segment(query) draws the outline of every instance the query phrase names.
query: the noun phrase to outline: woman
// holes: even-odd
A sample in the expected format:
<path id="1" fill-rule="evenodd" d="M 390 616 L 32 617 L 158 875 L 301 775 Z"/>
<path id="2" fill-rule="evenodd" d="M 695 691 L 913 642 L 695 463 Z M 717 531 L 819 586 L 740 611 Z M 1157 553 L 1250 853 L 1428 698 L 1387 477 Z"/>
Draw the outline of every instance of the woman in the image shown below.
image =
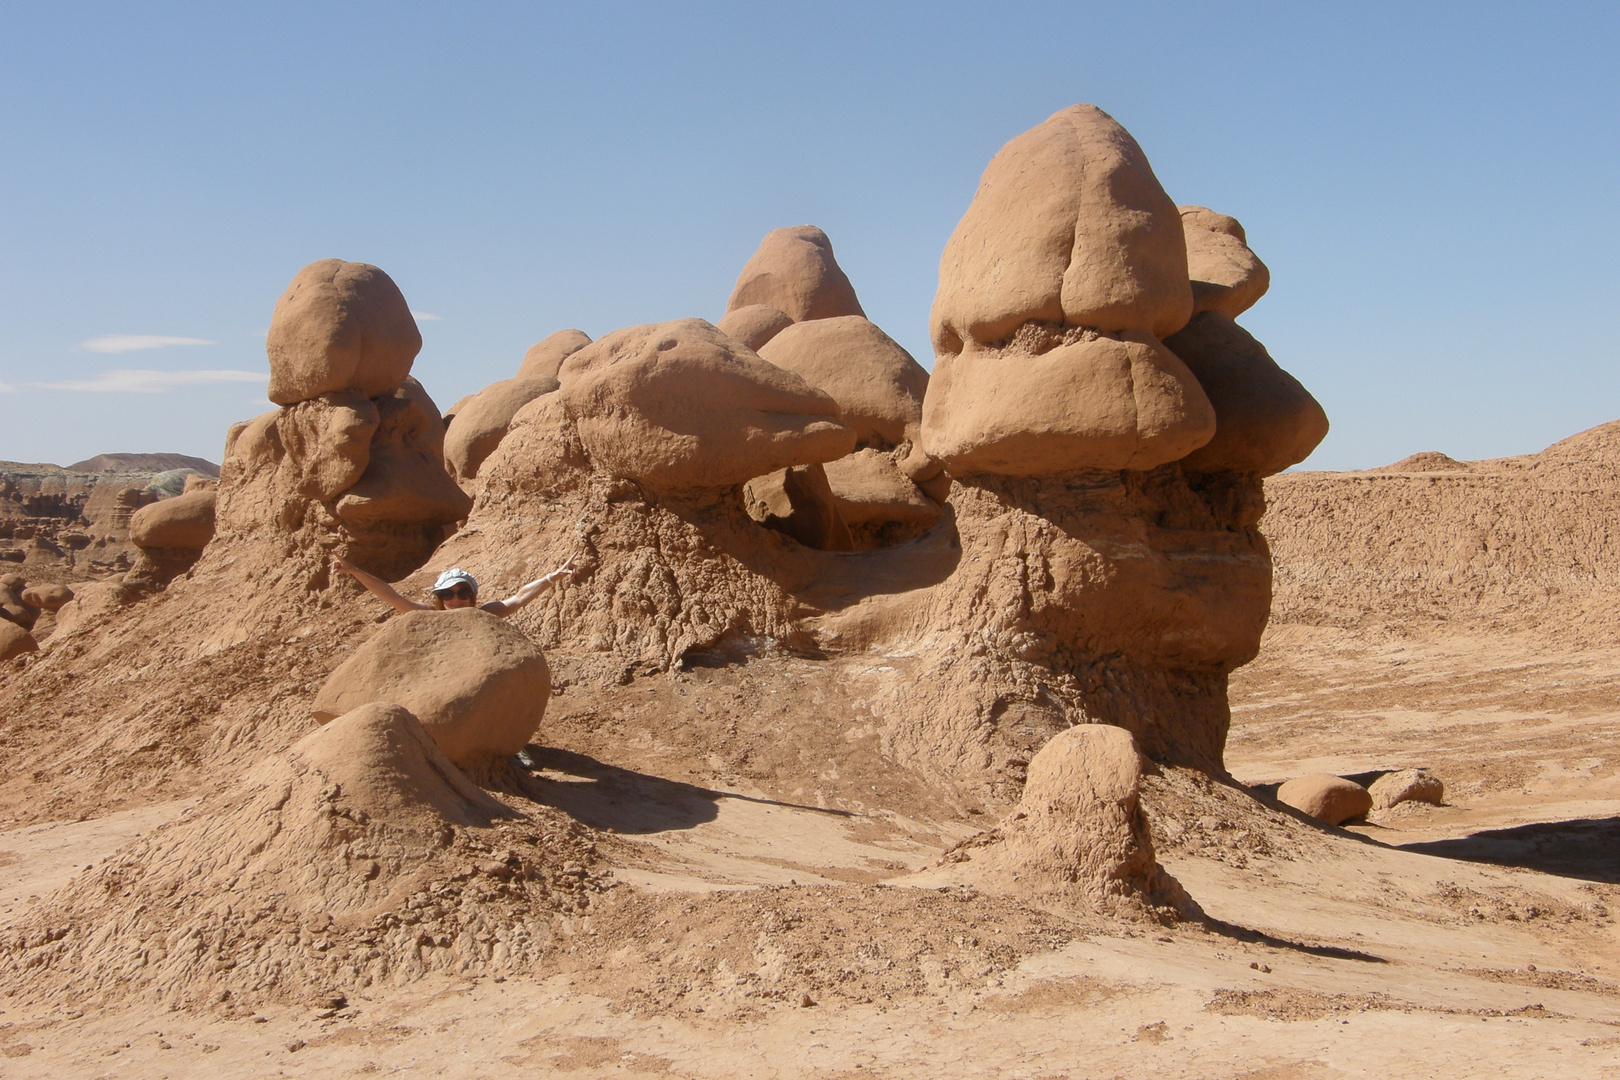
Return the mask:
<path id="1" fill-rule="evenodd" d="M 476 607 L 498 616 L 506 616 L 522 608 L 552 586 L 555 579 L 572 573 L 573 555 L 556 570 L 524 585 L 506 599 L 477 605 L 478 584 L 473 576 L 456 566 L 439 575 L 433 588 L 434 603 L 430 604 L 414 601 L 403 597 L 388 583 L 356 567 L 343 557 L 333 555 L 332 571 L 353 576 L 370 592 L 400 612 L 420 610 L 450 610 Z"/>

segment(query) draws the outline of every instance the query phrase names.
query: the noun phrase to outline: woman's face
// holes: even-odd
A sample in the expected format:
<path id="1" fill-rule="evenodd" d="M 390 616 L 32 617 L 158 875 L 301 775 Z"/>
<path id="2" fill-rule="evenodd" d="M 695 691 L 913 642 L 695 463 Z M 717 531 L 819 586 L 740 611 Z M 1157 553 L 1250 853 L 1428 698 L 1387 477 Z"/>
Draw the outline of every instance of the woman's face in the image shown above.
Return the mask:
<path id="1" fill-rule="evenodd" d="M 458 584 L 450 590 L 436 594 L 441 600 L 445 609 L 471 608 L 476 605 L 476 595 L 470 587 L 464 584 Z"/>

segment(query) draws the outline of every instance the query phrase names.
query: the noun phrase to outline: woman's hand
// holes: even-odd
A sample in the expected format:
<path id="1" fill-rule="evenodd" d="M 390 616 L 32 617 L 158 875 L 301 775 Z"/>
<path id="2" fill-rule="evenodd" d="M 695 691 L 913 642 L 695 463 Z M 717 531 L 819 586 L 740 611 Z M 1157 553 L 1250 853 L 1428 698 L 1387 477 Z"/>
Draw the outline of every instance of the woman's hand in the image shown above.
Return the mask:
<path id="1" fill-rule="evenodd" d="M 352 576 L 357 575 L 357 569 L 353 565 L 341 555 L 335 554 L 332 557 L 331 570 L 336 573 L 346 574 Z"/>

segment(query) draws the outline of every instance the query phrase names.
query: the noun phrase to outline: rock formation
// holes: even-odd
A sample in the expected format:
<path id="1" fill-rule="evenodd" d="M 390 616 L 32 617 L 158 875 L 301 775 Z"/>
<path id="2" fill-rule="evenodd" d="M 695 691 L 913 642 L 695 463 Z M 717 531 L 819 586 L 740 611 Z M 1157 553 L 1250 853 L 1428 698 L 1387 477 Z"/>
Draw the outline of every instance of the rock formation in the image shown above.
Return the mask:
<path id="1" fill-rule="evenodd" d="M 1179 208 L 1186 242 L 1188 267 L 1194 302 L 1194 313 L 1214 312 L 1234 320 L 1263 296 L 1269 287 L 1270 272 L 1248 246 L 1244 229 L 1236 219 L 1202 207 L 1183 206 Z"/>
<path id="2" fill-rule="evenodd" d="M 0 663 L 7 662 L 24 653 L 38 651 L 38 643 L 28 630 L 10 619 L 0 619 Z"/>
<path id="3" fill-rule="evenodd" d="M 142 551 L 142 557 L 130 571 L 126 581 L 132 584 L 139 582 L 161 587 L 194 565 L 215 532 L 216 491 L 214 483 L 188 479 L 183 493 L 139 509 L 130 519 L 130 539 Z"/>
<path id="4" fill-rule="evenodd" d="M 1373 798 L 1366 788 L 1350 780 L 1328 774 L 1311 774 L 1292 779 L 1280 785 L 1276 793 L 1278 801 L 1329 825 L 1339 825 L 1352 819 L 1362 817 L 1373 807 Z"/>
<path id="5" fill-rule="evenodd" d="M 311 573 L 324 574 L 323 551 L 342 546 L 357 565 L 392 580 L 420 565 L 471 505 L 444 467 L 444 426 L 436 405 L 408 370 L 421 341 L 404 299 L 389 278 L 375 267 L 326 259 L 303 269 L 277 305 L 267 346 L 272 370 L 271 395 L 283 408 L 231 429 L 218 493 L 217 528 L 230 543 L 275 535 L 300 537 L 293 546 L 317 556 Z"/>
<path id="6" fill-rule="evenodd" d="M 516 379 L 557 378 L 562 362 L 570 355 L 591 343 L 590 337 L 577 329 L 566 329 L 555 332 L 528 349 L 516 375 Z"/>
<path id="7" fill-rule="evenodd" d="M 1141 798 L 1142 762 L 1130 735 L 1119 728 L 1088 723 L 1056 734 L 1031 760 L 1022 796 L 1011 814 L 995 829 L 971 838 L 947 852 L 942 862 L 951 878 L 993 893 L 1014 895 L 1080 909 L 1159 909 L 1167 916 L 1188 915 L 1195 909 L 1181 887 L 1157 865 Z"/>
<path id="8" fill-rule="evenodd" d="M 1444 798 L 1444 786 L 1441 780 L 1423 769 L 1408 769 L 1385 773 L 1368 787 L 1373 809 L 1386 810 L 1404 802 L 1421 802 L 1440 805 Z"/>
<path id="9" fill-rule="evenodd" d="M 589 457 L 608 471 L 658 490 L 727 488 L 782 467 L 834 459 L 852 448 L 852 430 L 840 421 L 837 402 L 795 375 L 766 363 L 703 320 L 690 319 L 619 330 L 568 356 L 560 370 L 561 389 L 554 399 L 542 399 L 554 423 L 570 424 Z"/>
<path id="10" fill-rule="evenodd" d="M 581 686 L 611 687 L 643 671 L 666 671 L 710 650 L 779 648 L 827 658 L 825 692 L 874 711 L 886 755 L 939 781 L 1016 801 L 1031 759 L 1052 736 L 1079 723 L 1121 726 L 1151 760 L 1220 773 L 1227 723 L 1226 676 L 1259 648 L 1271 587 L 1259 476 L 1307 453 L 1321 432 L 1300 420 L 1316 403 L 1243 339 L 1221 338 L 1196 356 L 1222 387 L 1215 395 L 1234 416 L 1230 445 L 1195 469 L 1180 460 L 1214 440 L 1218 413 L 1195 375 L 1160 339 L 1186 326 L 1194 308 L 1181 216 L 1130 137 L 1101 111 L 1077 106 L 1013 142 L 996 158 L 944 257 L 934 315 L 937 366 L 925 389 L 907 357 L 862 316 L 752 291 L 784 247 L 825 271 L 830 247 L 793 231 L 772 234 L 745 272 L 731 310 L 766 304 L 796 318 L 761 347 L 827 395 L 761 367 L 746 347 L 698 321 L 629 329 L 596 341 L 563 362 L 560 390 L 526 405 L 484 467 L 467 529 L 449 541 L 437 562 L 504 566 L 515 581 L 579 554 L 581 573 L 567 589 L 515 618 Z M 844 552 L 843 529 L 861 506 L 937 519 L 891 545 Z M 742 442 L 736 432 L 769 431 L 753 404 L 777 379 L 786 436 Z M 1240 377 L 1273 389 L 1264 406 L 1244 412 Z M 931 507 L 919 480 L 950 500 Z M 852 403 L 841 424 L 828 398 Z M 709 372 L 729 372 L 719 391 Z"/>
<path id="11" fill-rule="evenodd" d="M 807 225 L 773 230 L 762 241 L 759 248 L 742 269 L 727 305 L 727 315 L 754 305 L 770 306 L 786 314 L 793 322 L 865 314 L 848 279 L 835 260 L 830 240 L 821 229 Z"/>
<path id="12" fill-rule="evenodd" d="M 780 309 L 763 304 L 752 304 L 728 311 L 715 326 L 724 333 L 757 352 L 762 347 L 785 328 L 794 324 L 794 320 Z"/>
<path id="13" fill-rule="evenodd" d="M 353 391 L 368 399 L 391 394 L 401 386 L 422 343 L 420 333 L 403 295 L 389 276 L 375 266 L 326 258 L 302 269 L 276 304 L 266 345 L 272 371 L 267 396 L 279 405 L 295 405 L 330 392 Z"/>
<path id="14" fill-rule="evenodd" d="M 408 707 L 449 760 L 478 778 L 523 748 L 537 731 L 550 694 L 550 675 L 543 655 L 523 633 L 495 615 L 474 609 L 451 612 L 412 612 L 391 620 L 332 673 L 317 695 L 310 712 L 321 724 L 368 703 L 396 703 Z"/>

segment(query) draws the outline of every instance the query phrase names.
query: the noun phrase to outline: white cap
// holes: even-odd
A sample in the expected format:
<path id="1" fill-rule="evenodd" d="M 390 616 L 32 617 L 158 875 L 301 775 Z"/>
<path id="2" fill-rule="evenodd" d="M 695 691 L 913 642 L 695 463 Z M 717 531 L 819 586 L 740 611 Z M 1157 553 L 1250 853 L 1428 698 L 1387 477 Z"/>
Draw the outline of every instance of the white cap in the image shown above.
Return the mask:
<path id="1" fill-rule="evenodd" d="M 454 567 L 440 574 L 435 583 L 432 591 L 437 594 L 450 591 L 457 585 L 463 583 L 470 587 L 475 595 L 478 591 L 478 585 L 474 577 L 459 567 Z"/>

